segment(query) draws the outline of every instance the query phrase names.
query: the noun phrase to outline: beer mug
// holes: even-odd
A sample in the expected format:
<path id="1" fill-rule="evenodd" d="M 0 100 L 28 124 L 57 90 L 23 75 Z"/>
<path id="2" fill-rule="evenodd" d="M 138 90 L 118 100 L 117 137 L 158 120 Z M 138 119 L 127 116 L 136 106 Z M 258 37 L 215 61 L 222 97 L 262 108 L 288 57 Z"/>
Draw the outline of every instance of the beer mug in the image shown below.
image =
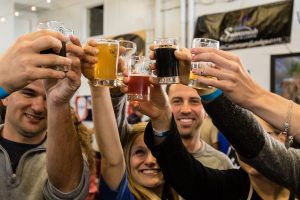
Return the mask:
<path id="1" fill-rule="evenodd" d="M 65 28 L 63 24 L 63 23 L 56 21 L 46 21 L 44 22 L 40 22 L 37 27 L 37 30 L 50 30 L 54 31 L 59 32 L 68 37 L 68 38 L 75 33 L 74 32 L 72 29 Z M 40 52 L 42 54 L 55 54 L 61 56 L 66 57 L 66 42 L 62 42 L 62 47 L 59 53 L 55 53 L 52 49 L 48 49 Z M 55 66 L 55 69 L 61 71 L 67 72 L 70 68 L 70 66 Z"/>
<path id="2" fill-rule="evenodd" d="M 214 63 L 210 62 L 206 62 L 201 61 L 197 62 L 192 62 L 190 73 L 188 86 L 190 86 L 197 89 L 205 89 L 210 87 L 211 86 L 206 86 L 199 83 L 197 80 L 198 75 L 196 75 L 191 71 L 194 69 L 203 69 L 205 68 L 214 66 Z M 194 38 L 192 44 L 192 48 L 203 47 L 207 47 L 219 49 L 219 41 L 207 38 Z M 208 76 L 204 76 L 208 78 L 212 78 L 214 77 Z"/>
<path id="3" fill-rule="evenodd" d="M 128 40 L 119 40 L 119 45 L 120 47 L 124 47 L 125 49 L 124 53 L 123 53 L 120 55 L 124 60 L 126 66 L 130 65 L 129 64 L 129 61 L 131 57 L 132 56 L 136 53 L 137 49 L 137 47 L 136 43 L 133 42 Z M 123 74 L 122 70 L 118 68 L 117 71 L 117 83 L 120 88 L 123 84 Z"/>
<path id="4" fill-rule="evenodd" d="M 156 60 L 157 76 L 160 84 L 166 84 L 179 83 L 179 60 L 177 59 L 176 58 L 174 54 L 175 50 L 179 49 L 177 39 L 173 38 L 162 38 L 160 39 L 156 39 L 154 42 L 154 49 Z"/>
<path id="5" fill-rule="evenodd" d="M 149 79 L 152 72 L 151 67 L 151 61 L 143 56 L 133 56 L 129 59 L 128 66 L 128 80 L 129 78 L 128 87 L 128 91 L 127 93 L 129 102 L 130 101 L 136 101 L 134 100 L 141 101 L 149 101 L 150 95 L 149 97 L 150 83 Z"/>
<path id="6" fill-rule="evenodd" d="M 117 67 L 118 61 L 119 47 L 119 43 L 117 40 L 105 39 L 98 39 L 96 48 L 100 51 L 97 55 L 98 61 L 95 65 L 94 68 L 94 75 L 93 86 L 98 86 L 117 87 Z"/>

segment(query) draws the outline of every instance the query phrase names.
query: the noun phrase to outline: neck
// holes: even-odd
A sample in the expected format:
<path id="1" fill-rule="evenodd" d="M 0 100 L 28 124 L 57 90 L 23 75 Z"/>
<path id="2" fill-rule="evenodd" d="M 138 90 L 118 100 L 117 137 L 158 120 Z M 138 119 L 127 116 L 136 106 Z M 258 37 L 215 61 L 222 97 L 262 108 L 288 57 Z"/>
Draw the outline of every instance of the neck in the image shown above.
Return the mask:
<path id="1" fill-rule="evenodd" d="M 162 198 L 164 188 L 164 184 L 160 184 L 162 185 L 157 186 L 159 187 L 151 188 L 151 191 L 155 193 L 158 197 Z"/>
<path id="2" fill-rule="evenodd" d="M 250 181 L 253 187 L 253 188 L 262 199 L 274 199 L 279 200 L 288 199 L 290 194 L 289 190 L 271 181 L 265 177 L 261 175 L 249 175 Z"/>
<path id="3" fill-rule="evenodd" d="M 26 137 L 21 134 L 16 130 L 12 128 L 11 127 L 8 123 L 5 123 L 3 129 L 1 133 L 1 135 L 4 139 L 19 143 L 26 144 L 39 144 L 44 139 L 46 135 L 46 131 L 45 131 L 38 133 L 33 137 Z"/>
<path id="4" fill-rule="evenodd" d="M 202 141 L 200 140 L 200 136 L 199 132 L 197 133 L 195 133 L 191 136 L 193 137 L 186 138 L 182 138 L 182 141 L 184 145 L 188 151 L 190 153 L 194 153 L 199 150 L 202 146 Z"/>

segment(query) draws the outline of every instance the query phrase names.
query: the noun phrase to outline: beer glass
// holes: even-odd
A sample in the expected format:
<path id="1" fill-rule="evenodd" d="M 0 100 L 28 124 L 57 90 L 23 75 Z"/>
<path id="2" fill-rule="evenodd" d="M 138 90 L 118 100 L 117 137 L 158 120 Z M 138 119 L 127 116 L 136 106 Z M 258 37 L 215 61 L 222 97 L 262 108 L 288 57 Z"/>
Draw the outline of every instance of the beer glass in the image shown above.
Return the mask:
<path id="1" fill-rule="evenodd" d="M 156 59 L 157 74 L 158 80 L 160 84 L 166 84 L 179 83 L 179 62 L 176 58 L 174 54 L 175 50 L 179 49 L 177 39 L 173 38 L 162 38 L 160 39 L 156 39 L 154 42 L 154 48 Z"/>
<path id="2" fill-rule="evenodd" d="M 96 48 L 100 51 L 97 55 L 98 61 L 95 65 L 94 68 L 94 78 L 93 82 L 94 86 L 99 86 L 116 87 L 117 85 L 117 67 L 118 61 L 119 47 L 119 43 L 117 40 L 105 39 L 98 39 Z"/>
<path id="3" fill-rule="evenodd" d="M 129 80 L 128 85 L 128 91 L 127 96 L 128 94 L 128 100 L 133 101 L 137 100 L 140 101 L 149 101 L 149 97 L 150 83 L 149 78 L 151 74 L 151 66 L 150 59 L 148 59 L 143 56 L 133 56 L 129 59 L 128 64 L 128 76 Z"/>
<path id="4" fill-rule="evenodd" d="M 197 79 L 198 75 L 196 75 L 191 71 L 194 69 L 205 69 L 205 68 L 214 66 L 214 63 L 210 62 L 206 62 L 200 61 L 198 62 L 192 62 L 191 69 L 190 73 L 188 86 L 195 87 L 193 88 L 200 89 L 205 89 L 210 87 L 211 86 L 206 86 L 199 83 L 198 83 Z M 207 47 L 219 49 L 219 41 L 207 38 L 194 38 L 192 43 L 192 47 L 194 48 L 201 47 Z M 208 78 L 212 78 L 214 77 L 208 76 L 204 76 Z"/>
<path id="5" fill-rule="evenodd" d="M 50 30 L 62 33 L 63 34 L 69 38 L 70 36 L 74 34 L 74 31 L 71 29 L 65 28 L 63 24 L 63 23 L 55 21 L 47 21 L 43 22 L 40 22 L 38 25 L 37 30 Z M 61 56 L 66 57 L 66 42 L 62 42 L 62 47 L 59 53 L 55 53 L 52 49 L 48 49 L 40 52 L 42 54 L 55 54 Z M 70 68 L 70 66 L 55 66 L 55 69 L 61 71 L 67 72 Z"/>
<path id="6" fill-rule="evenodd" d="M 129 62 L 131 56 L 135 54 L 137 50 L 137 46 L 136 43 L 133 42 L 128 40 L 119 40 L 119 46 L 125 48 L 125 52 L 121 54 L 121 55 L 124 60 L 126 66 L 128 66 Z M 117 83 L 120 88 L 123 84 L 123 73 L 121 69 L 119 68 L 118 67 L 117 78 Z"/>

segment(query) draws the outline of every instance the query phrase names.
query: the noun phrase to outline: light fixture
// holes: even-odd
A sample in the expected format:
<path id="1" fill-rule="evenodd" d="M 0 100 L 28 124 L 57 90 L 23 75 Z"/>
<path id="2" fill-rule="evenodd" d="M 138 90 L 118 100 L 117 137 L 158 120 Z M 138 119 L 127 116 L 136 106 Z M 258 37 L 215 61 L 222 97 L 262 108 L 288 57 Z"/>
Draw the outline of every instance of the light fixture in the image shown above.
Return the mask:
<path id="1" fill-rule="evenodd" d="M 0 21 L 3 22 L 5 22 L 5 17 L 1 17 Z"/>
<path id="2" fill-rule="evenodd" d="M 17 16 L 19 16 L 19 12 L 17 11 L 15 11 L 14 15 Z"/>
<path id="3" fill-rule="evenodd" d="M 51 3 L 51 0 L 48 0 L 45 2 L 50 3 Z"/>
<path id="4" fill-rule="evenodd" d="M 32 11 L 36 11 L 36 6 L 32 6 L 31 9 Z"/>

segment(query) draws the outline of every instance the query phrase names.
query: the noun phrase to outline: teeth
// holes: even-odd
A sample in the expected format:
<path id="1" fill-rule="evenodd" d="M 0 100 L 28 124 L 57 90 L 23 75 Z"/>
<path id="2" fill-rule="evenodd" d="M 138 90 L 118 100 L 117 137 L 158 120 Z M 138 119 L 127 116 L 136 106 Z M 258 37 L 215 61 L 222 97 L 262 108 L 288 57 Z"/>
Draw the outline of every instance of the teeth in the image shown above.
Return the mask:
<path id="1" fill-rule="evenodd" d="M 31 119 L 37 120 L 41 120 L 43 118 L 39 117 L 36 117 L 32 115 L 28 114 L 26 114 L 27 117 Z"/>
<path id="2" fill-rule="evenodd" d="M 193 120 L 191 119 L 180 119 L 181 122 L 191 122 Z"/>
<path id="3" fill-rule="evenodd" d="M 149 169 L 147 170 L 143 170 L 143 173 L 146 174 L 152 175 L 153 174 L 157 174 L 158 172 L 158 170 Z"/>

